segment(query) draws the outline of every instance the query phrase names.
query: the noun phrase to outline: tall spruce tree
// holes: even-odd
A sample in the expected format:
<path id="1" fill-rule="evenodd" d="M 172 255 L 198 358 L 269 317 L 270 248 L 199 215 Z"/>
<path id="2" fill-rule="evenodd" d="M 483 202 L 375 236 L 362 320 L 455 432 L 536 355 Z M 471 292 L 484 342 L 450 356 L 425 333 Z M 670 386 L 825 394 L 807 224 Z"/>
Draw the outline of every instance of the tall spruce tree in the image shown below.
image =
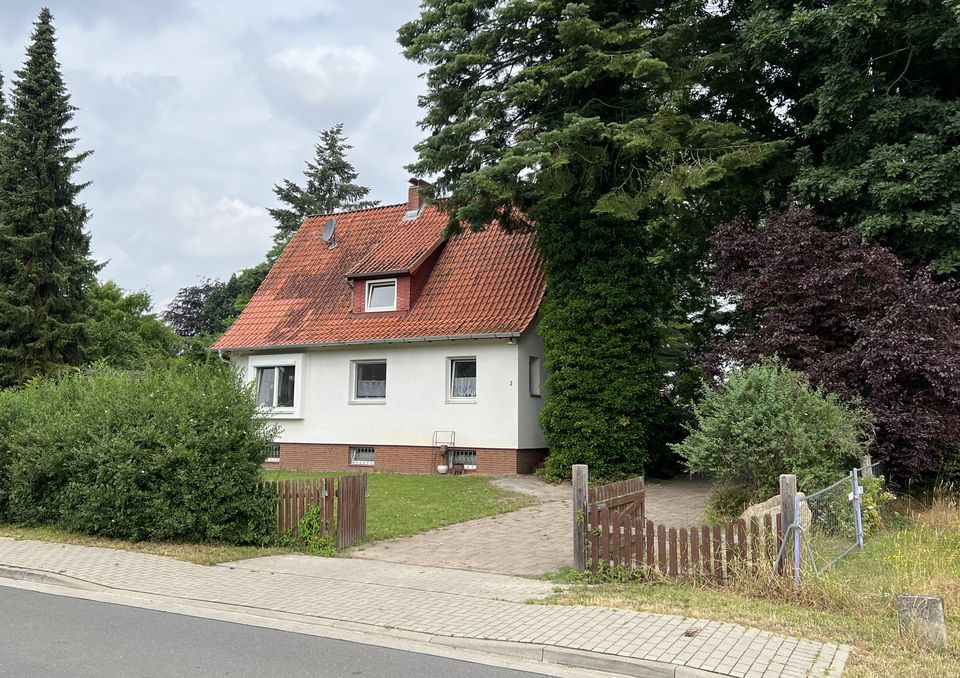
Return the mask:
<path id="1" fill-rule="evenodd" d="M 45 7 L 39 14 L 23 68 L 16 71 L 12 95 L 6 115 L 0 127 L 0 386 L 16 385 L 36 375 L 52 373 L 66 365 L 78 365 L 84 360 L 86 307 L 85 292 L 97 269 L 90 255 L 90 239 L 84 228 L 89 215 L 86 206 L 75 200 L 85 185 L 72 181 L 79 164 L 90 152 L 73 153 L 76 141 L 71 123 L 74 113 L 56 58 L 55 38 L 51 12 Z"/>
<path id="2" fill-rule="evenodd" d="M 275 246 L 269 255 L 274 259 L 301 225 L 305 217 L 315 214 L 322 214 L 344 209 L 363 209 L 376 206 L 378 202 L 363 199 L 370 192 L 368 188 L 354 183 L 358 175 L 351 163 L 346 158 L 346 151 L 353 147 L 346 142 L 342 123 L 320 132 L 320 141 L 315 146 L 315 159 L 307 162 L 305 171 L 306 185 L 302 187 L 293 181 L 286 180 L 274 187 L 275 194 L 284 206 L 267 210 L 277 222 L 277 231 L 274 237 Z"/>
<path id="3" fill-rule="evenodd" d="M 751 175 L 778 152 L 777 144 L 756 144 L 738 121 L 709 119 L 708 113 L 723 103 L 712 100 L 704 79 L 709 77 L 713 15 L 699 2 L 639 3 L 628 0 L 603 0 L 589 3 L 476 0 L 424 0 L 420 18 L 400 28 L 399 40 L 409 58 L 427 66 L 423 126 L 430 135 L 416 147 L 420 156 L 411 171 L 436 175 L 435 196 L 450 214 L 448 229 L 483 228 L 495 219 L 508 230 L 533 227 L 546 270 L 547 295 L 541 310 L 541 328 L 550 375 L 541 423 L 551 451 L 546 470 L 553 477 L 569 476 L 571 463 L 589 463 L 598 477 L 643 472 L 665 414 L 664 329 L 705 251 L 709 226 L 738 209 L 763 183 Z"/>

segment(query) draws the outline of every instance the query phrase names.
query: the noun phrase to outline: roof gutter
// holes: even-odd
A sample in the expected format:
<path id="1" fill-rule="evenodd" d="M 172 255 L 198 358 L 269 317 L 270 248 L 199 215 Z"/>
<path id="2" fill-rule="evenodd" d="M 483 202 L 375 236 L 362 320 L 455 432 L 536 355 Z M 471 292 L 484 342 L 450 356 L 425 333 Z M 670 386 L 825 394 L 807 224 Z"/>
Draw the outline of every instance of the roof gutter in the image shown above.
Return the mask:
<path id="1" fill-rule="evenodd" d="M 223 352 L 262 350 L 325 348 L 336 348 L 352 346 L 384 345 L 466 340 L 516 339 L 521 336 L 521 332 L 508 332 L 504 333 L 494 333 L 459 335 L 435 336 L 362 340 L 355 340 L 332 342 L 323 342 L 294 344 L 257 345 L 225 348 L 216 350 Z"/>

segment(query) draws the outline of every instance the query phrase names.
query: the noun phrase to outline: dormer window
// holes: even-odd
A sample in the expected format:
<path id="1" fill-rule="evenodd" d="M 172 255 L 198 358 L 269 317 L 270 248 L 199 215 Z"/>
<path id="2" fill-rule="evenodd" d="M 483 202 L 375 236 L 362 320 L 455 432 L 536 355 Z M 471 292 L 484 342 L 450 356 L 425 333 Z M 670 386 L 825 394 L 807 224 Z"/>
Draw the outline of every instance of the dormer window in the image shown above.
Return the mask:
<path id="1" fill-rule="evenodd" d="M 396 303 L 397 293 L 397 283 L 396 279 L 389 279 L 385 280 L 371 280 L 366 282 L 366 298 L 365 311 L 394 311 L 397 307 Z"/>

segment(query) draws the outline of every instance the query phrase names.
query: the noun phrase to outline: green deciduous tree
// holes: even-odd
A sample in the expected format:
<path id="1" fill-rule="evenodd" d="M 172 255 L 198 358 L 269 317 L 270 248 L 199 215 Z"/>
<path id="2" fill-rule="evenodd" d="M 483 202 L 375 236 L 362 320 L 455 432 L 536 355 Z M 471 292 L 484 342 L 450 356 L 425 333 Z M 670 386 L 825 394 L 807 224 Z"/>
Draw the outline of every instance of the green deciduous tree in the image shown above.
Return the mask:
<path id="1" fill-rule="evenodd" d="M 89 235 L 84 231 L 89 212 L 75 199 L 85 185 L 72 181 L 79 164 L 90 152 L 73 153 L 76 142 L 71 124 L 74 112 L 56 60 L 55 39 L 50 10 L 41 10 L 23 68 L 16 72 L 12 99 L 0 128 L 0 387 L 22 382 L 35 375 L 54 372 L 64 365 L 78 365 L 84 360 L 86 306 L 85 292 L 97 269 L 89 253 Z"/>
<path id="2" fill-rule="evenodd" d="M 276 258 L 307 216 L 328 213 L 344 209 L 362 209 L 375 206 L 378 202 L 364 199 L 370 189 L 354 183 L 358 175 L 351 163 L 346 158 L 346 151 L 353 147 L 346 142 L 342 123 L 320 132 L 320 140 L 315 146 L 315 158 L 307 162 L 304 174 L 307 183 L 303 186 L 287 179 L 274 187 L 274 192 L 284 206 L 267 210 L 277 222 L 277 231 L 274 237 L 275 246 L 271 253 L 271 260 Z"/>
<path id="3" fill-rule="evenodd" d="M 90 362 L 102 361 L 113 367 L 125 369 L 143 369 L 153 362 L 174 357 L 181 346 L 181 341 L 170 326 L 151 313 L 152 302 L 150 296 L 144 291 L 128 294 L 111 280 L 103 283 L 95 283 L 89 288 L 88 299 L 90 310 L 85 329 L 89 341 L 87 355 Z"/>
<path id="4" fill-rule="evenodd" d="M 932 265 L 942 275 L 960 276 L 960 77 L 960 15 L 955 4 L 938 0 L 828 0 L 824 2 L 764 2 L 736 0 L 723 5 L 724 11 L 741 18 L 739 35 L 732 42 L 762 75 L 755 86 L 780 113 L 788 137 L 795 141 L 798 172 L 793 187 L 822 214 L 837 219 L 841 227 L 857 226 L 861 233 L 887 246 L 908 262 Z"/>
<path id="5" fill-rule="evenodd" d="M 654 4 L 607 0 L 588 3 L 475 0 L 425 0 L 420 18 L 400 28 L 400 42 L 409 58 L 428 66 L 423 125 L 430 135 L 417 146 L 419 159 L 410 170 L 435 175 L 434 196 L 450 214 L 449 231 L 454 234 L 464 224 L 479 230 L 495 219 L 507 230 L 535 229 L 548 280 L 541 324 L 549 370 L 548 397 L 541 422 L 552 452 L 546 469 L 551 476 L 566 476 L 572 463 L 587 462 L 598 477 L 642 472 L 664 411 L 663 330 L 695 275 L 711 224 L 757 198 L 761 182 L 754 173 L 777 153 L 777 144 L 756 144 L 724 102 L 713 97 L 707 81 L 730 67 L 715 60 L 708 43 L 717 37 L 716 20 L 698 1 Z M 770 118 L 761 99 L 755 120 Z M 722 109 L 721 121 L 709 120 L 708 113 Z"/>

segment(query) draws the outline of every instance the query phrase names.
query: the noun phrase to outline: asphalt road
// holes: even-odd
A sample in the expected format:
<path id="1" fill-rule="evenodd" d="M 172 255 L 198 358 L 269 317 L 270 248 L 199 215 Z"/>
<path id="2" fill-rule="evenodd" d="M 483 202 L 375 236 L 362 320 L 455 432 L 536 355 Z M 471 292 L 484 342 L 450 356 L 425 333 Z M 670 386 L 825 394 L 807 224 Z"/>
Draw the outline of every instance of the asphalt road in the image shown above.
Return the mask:
<path id="1" fill-rule="evenodd" d="M 374 646 L 305 635 L 10 588 L 0 587 L 0 678 L 65 677 L 69 678 L 256 677 L 277 676 L 281 678 L 352 676 L 371 677 L 520 678 L 540 675 Z"/>

